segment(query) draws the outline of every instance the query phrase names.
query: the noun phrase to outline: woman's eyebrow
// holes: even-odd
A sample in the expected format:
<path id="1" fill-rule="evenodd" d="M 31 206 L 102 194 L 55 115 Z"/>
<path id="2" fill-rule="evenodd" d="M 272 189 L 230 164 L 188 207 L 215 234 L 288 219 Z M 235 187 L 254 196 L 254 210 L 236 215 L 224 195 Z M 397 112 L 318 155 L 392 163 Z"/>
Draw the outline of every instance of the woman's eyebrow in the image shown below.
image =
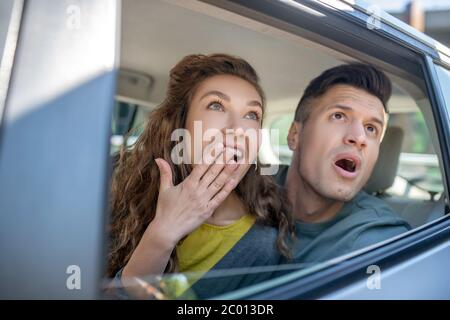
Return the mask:
<path id="1" fill-rule="evenodd" d="M 257 106 L 261 108 L 262 110 L 262 105 L 259 101 L 255 100 L 251 100 L 253 101 L 250 101 L 246 104 L 249 106 Z"/>
<path id="2" fill-rule="evenodd" d="M 217 90 L 212 90 L 207 92 L 199 99 L 201 100 L 210 95 L 214 95 L 228 102 L 232 101 L 231 100 L 230 97 L 226 94 Z M 257 100 L 252 100 L 246 103 L 249 106 L 256 106 L 261 108 L 262 110 L 262 103 Z"/>
<path id="3" fill-rule="evenodd" d="M 216 90 L 212 90 L 207 92 L 199 99 L 201 100 L 210 95 L 214 95 L 219 97 L 220 98 L 229 102 L 230 101 L 230 97 L 224 93 L 221 92 Z"/>

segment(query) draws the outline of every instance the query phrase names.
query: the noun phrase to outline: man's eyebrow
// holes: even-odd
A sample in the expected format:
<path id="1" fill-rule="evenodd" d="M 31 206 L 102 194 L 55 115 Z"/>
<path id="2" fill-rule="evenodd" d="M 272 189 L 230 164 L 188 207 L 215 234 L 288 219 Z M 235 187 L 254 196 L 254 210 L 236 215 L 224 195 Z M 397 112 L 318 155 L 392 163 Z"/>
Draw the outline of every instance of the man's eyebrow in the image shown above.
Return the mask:
<path id="1" fill-rule="evenodd" d="M 217 90 L 212 90 L 207 92 L 199 99 L 201 100 L 206 97 L 210 95 L 215 95 L 224 100 L 225 100 L 229 102 L 230 101 L 230 97 L 224 93 L 221 92 Z"/>
<path id="2" fill-rule="evenodd" d="M 339 104 L 334 104 L 330 105 L 324 110 L 327 111 L 335 108 L 347 111 L 354 111 L 354 109 L 348 106 Z M 384 121 L 380 119 L 377 117 L 371 117 L 370 120 L 377 123 L 382 127 L 384 127 Z"/>
<path id="3" fill-rule="evenodd" d="M 384 126 L 384 121 L 383 121 L 376 117 L 372 117 L 371 120 L 373 122 L 374 122 L 378 123 L 381 127 L 382 129 Z"/>

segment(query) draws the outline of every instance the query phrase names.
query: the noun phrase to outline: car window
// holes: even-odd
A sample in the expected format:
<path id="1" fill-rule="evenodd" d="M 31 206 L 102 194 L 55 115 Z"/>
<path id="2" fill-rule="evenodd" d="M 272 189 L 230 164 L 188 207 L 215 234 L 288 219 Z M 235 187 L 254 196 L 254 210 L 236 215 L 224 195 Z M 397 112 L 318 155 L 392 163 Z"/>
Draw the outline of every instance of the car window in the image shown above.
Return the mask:
<path id="1" fill-rule="evenodd" d="M 387 191 L 391 194 L 418 199 L 422 199 L 426 200 L 431 199 L 435 200 L 444 190 L 438 159 L 433 147 L 425 120 L 421 112 L 404 112 L 390 115 L 389 125 L 402 127 L 406 133 L 404 136 L 397 175 L 398 179 L 392 188 Z"/>
<path id="2" fill-rule="evenodd" d="M 134 103 L 132 103 L 116 100 L 111 122 L 111 131 L 112 133 L 110 141 L 111 146 L 110 153 L 112 155 L 116 154 L 123 144 L 130 146 L 134 143 L 144 128 L 146 118 L 150 108 Z"/>
<path id="3" fill-rule="evenodd" d="M 278 154 L 280 163 L 285 165 L 289 165 L 292 157 L 292 153 L 289 149 L 287 143 L 287 138 L 290 127 L 295 115 L 291 112 L 291 113 L 284 114 L 276 116 L 273 121 L 270 125 L 270 129 L 274 130 L 278 132 L 278 136 L 276 137 L 272 135 L 271 138 L 271 146 L 274 152 Z"/>
<path id="4" fill-rule="evenodd" d="M 288 148 L 286 139 L 298 101 L 310 80 L 331 67 L 351 61 L 362 61 L 362 57 L 356 53 L 352 55 L 332 49 L 298 35 L 231 13 L 224 14 L 223 10 L 204 4 L 191 8 L 187 5 L 169 3 L 164 1 L 136 1 L 134 7 L 124 2 L 122 30 L 121 68 L 147 74 L 154 80 L 145 99 L 130 95 L 116 102 L 112 123 L 111 153 L 115 153 L 124 144 L 131 146 L 141 133 L 149 112 L 164 100 L 170 68 L 185 55 L 200 52 L 223 52 L 243 57 L 251 63 L 258 72 L 267 97 L 267 108 L 263 124 L 264 128 L 273 133 L 263 138 L 259 158 L 263 164 L 290 164 L 292 153 Z M 390 185 L 382 189 L 370 190 L 372 194 L 385 202 L 413 227 L 418 227 L 430 221 L 436 212 L 438 217 L 444 215 L 442 169 L 438 155 L 440 151 L 429 100 L 423 89 L 424 85 L 420 77 L 401 77 L 389 68 L 383 67 L 394 84 L 394 92 L 388 106 L 390 110 L 389 127 L 401 128 L 403 138 L 399 152 L 397 169 Z M 252 279 L 261 278 L 261 282 L 295 273 L 305 276 L 326 262 L 304 262 L 300 261 L 281 266 L 275 265 L 237 270 L 232 269 L 216 270 L 205 277 L 214 287 L 235 281 L 252 283 Z M 144 297 L 151 292 L 152 297 L 179 298 L 182 291 L 187 294 L 184 298 L 199 298 L 198 294 L 188 283 L 192 274 L 176 274 L 161 277 L 147 276 L 143 285 Z M 178 21 L 186 29 L 181 42 L 179 33 L 170 27 L 170 21 Z M 391 141 L 387 139 L 382 142 L 388 145 Z M 140 15 L 146 19 L 134 19 Z M 377 178 L 384 178 L 382 173 Z M 159 30 L 165 30 L 164 35 Z"/>

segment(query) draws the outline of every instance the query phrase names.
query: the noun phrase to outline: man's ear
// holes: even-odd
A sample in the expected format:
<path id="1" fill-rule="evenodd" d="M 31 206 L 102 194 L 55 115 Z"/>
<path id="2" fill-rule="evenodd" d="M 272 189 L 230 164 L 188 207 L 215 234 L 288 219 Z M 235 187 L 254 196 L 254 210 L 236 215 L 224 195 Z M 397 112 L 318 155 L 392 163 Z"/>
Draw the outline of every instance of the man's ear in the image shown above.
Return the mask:
<path id="1" fill-rule="evenodd" d="M 300 141 L 300 135 L 299 135 L 301 128 L 301 123 L 296 121 L 293 121 L 289 130 L 289 131 L 287 139 L 289 149 L 293 151 L 297 149 L 299 145 Z"/>

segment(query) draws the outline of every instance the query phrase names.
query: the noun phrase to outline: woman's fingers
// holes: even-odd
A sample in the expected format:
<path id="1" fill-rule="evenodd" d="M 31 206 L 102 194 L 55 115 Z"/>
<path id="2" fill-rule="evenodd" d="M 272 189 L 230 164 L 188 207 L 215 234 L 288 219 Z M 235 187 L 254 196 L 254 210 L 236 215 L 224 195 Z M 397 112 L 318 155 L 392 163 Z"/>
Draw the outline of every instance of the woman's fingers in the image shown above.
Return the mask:
<path id="1" fill-rule="evenodd" d="M 158 167 L 160 175 L 160 192 L 165 190 L 171 187 L 173 187 L 172 174 L 171 168 L 169 164 L 165 160 L 161 158 L 156 158 L 155 161 Z"/>
<path id="2" fill-rule="evenodd" d="M 208 206 L 208 210 L 212 213 L 227 197 L 234 189 L 236 186 L 236 180 L 234 179 L 229 179 L 225 184 L 221 190 L 209 201 Z"/>
<path id="3" fill-rule="evenodd" d="M 231 178 L 232 175 L 238 166 L 238 164 L 233 160 L 231 160 L 220 173 L 215 179 L 211 181 L 207 188 L 210 198 L 214 197 L 224 186 Z"/>
<path id="4" fill-rule="evenodd" d="M 191 173 L 188 178 L 194 181 L 198 182 L 207 171 L 210 166 L 221 156 L 224 150 L 224 145 L 221 143 L 213 145 L 208 145 L 205 149 L 203 155 L 201 164 L 195 165 Z M 214 155 L 211 154 L 214 149 Z"/>
<path id="5" fill-rule="evenodd" d="M 223 171 L 224 167 L 228 167 L 230 162 L 233 158 L 234 154 L 233 150 L 229 148 L 225 148 L 221 155 L 215 159 L 215 163 L 211 165 L 201 179 L 199 187 L 205 189 L 207 189 L 211 183 L 213 183 L 216 179 Z M 219 186 L 222 187 L 224 182 Z M 227 163 L 227 165 L 224 164 Z"/>

